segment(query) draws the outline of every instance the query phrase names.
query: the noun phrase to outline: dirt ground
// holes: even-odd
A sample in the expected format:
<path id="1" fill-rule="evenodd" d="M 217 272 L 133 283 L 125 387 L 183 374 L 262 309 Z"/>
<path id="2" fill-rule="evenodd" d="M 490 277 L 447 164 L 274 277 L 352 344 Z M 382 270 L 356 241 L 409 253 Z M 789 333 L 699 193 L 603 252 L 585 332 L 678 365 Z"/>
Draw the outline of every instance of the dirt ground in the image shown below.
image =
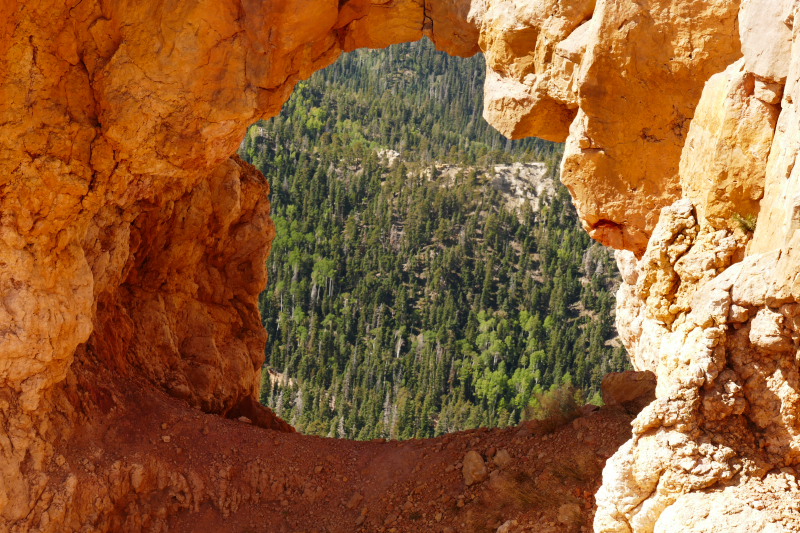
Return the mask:
<path id="1" fill-rule="evenodd" d="M 124 472 L 131 480 L 128 497 L 119 482 L 108 488 L 118 517 L 109 530 L 167 531 L 176 533 L 419 532 L 591 532 L 595 494 L 606 459 L 630 436 L 630 416 L 603 408 L 546 434 L 529 424 L 503 429 L 476 429 L 423 440 L 357 442 L 266 430 L 240 420 L 229 420 L 190 409 L 184 403 L 135 383 L 117 383 L 112 394 L 114 406 L 85 425 L 72 439 L 55 450 L 65 458 L 59 471 L 76 475 L 79 483 L 97 483 L 101 473 L 113 482 L 113 472 Z M 485 463 L 487 477 L 467 487 L 462 466 L 469 451 L 475 451 Z"/>

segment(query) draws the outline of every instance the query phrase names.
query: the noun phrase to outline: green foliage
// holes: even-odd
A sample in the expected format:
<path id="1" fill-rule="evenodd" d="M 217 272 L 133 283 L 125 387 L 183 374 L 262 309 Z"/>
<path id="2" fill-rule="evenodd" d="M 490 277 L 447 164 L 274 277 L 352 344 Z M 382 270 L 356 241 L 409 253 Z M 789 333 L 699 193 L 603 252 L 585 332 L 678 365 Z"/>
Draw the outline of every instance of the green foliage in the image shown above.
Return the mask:
<path id="1" fill-rule="evenodd" d="M 599 391 L 598 391 L 593 394 L 593 395 L 588 401 L 587 403 L 601 407 L 605 405 L 602 399 L 602 397 Z"/>
<path id="2" fill-rule="evenodd" d="M 553 386 L 550 391 L 544 392 L 539 389 L 534 391 L 531 401 L 525 411 L 525 419 L 538 420 L 537 429 L 544 434 L 552 433 L 556 429 L 571 422 L 580 416 L 580 407 L 585 403 L 581 391 L 574 388 L 571 384 L 561 386 Z"/>
<path id="3" fill-rule="evenodd" d="M 518 161 L 554 161 L 562 146 L 536 138 L 508 141 L 482 119 L 485 63 L 481 54 L 468 59 L 451 57 L 435 50 L 432 44 L 425 41 L 396 45 L 383 50 L 358 50 L 342 56 L 337 62 L 298 85 L 278 117 L 268 121 L 259 121 L 244 138 L 240 154 L 256 166 L 285 171 L 287 161 L 297 150 L 334 153 L 351 164 L 376 148 L 389 148 L 400 152 L 405 160 L 429 164 L 433 161 L 483 166 Z"/>
<path id="4" fill-rule="evenodd" d="M 733 219 L 742 230 L 746 232 L 754 232 L 756 228 L 757 218 L 755 214 L 750 214 L 743 216 L 735 212 L 732 216 Z"/>
<path id="5" fill-rule="evenodd" d="M 304 433 L 352 439 L 428 437 L 460 429 L 516 424 L 537 391 L 573 386 L 594 394 L 604 373 L 627 368 L 625 352 L 605 345 L 613 333 L 613 295 L 618 276 L 612 256 L 582 231 L 567 191 L 561 186 L 552 198 L 541 198 L 542 210 L 509 211 L 490 183 L 492 163 L 541 160 L 549 166 L 548 179 L 554 179 L 562 146 L 535 139 L 507 142 L 482 120 L 483 59 L 455 60 L 435 51 L 430 43 L 414 43 L 377 51 L 360 51 L 346 56 L 300 85 L 278 117 L 251 127 L 239 153 L 261 169 L 271 186 L 272 216 L 277 232 L 267 264 L 270 282 L 259 298 L 259 309 L 269 336 L 260 400 Z M 431 161 L 445 161 L 463 166 L 454 179 L 439 176 Z M 391 165 L 375 152 L 388 147 L 403 154 Z"/>

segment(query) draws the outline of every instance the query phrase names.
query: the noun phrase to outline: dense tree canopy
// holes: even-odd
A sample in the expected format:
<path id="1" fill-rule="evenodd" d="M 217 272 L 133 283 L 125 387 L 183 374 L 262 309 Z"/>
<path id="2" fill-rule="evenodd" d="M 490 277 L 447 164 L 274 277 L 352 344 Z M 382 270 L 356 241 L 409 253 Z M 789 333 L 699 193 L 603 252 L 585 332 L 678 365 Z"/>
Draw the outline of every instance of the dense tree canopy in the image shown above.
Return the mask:
<path id="1" fill-rule="evenodd" d="M 611 255 L 582 232 L 568 194 L 562 186 L 519 209 L 510 209 L 502 193 L 491 186 L 495 163 L 542 161 L 548 165 L 547 180 L 555 179 L 562 146 L 536 139 L 508 142 L 482 120 L 483 58 L 451 59 L 423 41 L 378 51 L 356 51 L 300 85 L 279 116 L 250 128 L 240 154 L 260 168 L 270 183 L 273 214 L 277 233 L 268 262 L 269 284 L 260 297 L 260 310 L 268 336 L 261 400 L 306 433 L 356 439 L 425 437 L 460 429 L 516 423 L 537 393 L 568 384 L 595 400 L 603 373 L 627 367 L 624 350 L 612 346 L 614 297 L 618 275 Z M 440 175 L 441 162 L 459 167 L 456 174 Z M 398 158 L 381 157 L 383 148 L 397 150 Z"/>

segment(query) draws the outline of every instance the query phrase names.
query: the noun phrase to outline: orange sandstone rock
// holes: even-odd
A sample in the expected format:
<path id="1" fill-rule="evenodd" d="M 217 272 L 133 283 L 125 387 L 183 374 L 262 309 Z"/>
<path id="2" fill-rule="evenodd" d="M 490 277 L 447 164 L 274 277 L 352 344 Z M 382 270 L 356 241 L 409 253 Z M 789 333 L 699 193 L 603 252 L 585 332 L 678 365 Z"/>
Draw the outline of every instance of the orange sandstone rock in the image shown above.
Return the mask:
<path id="1" fill-rule="evenodd" d="M 681 156 L 680 177 L 684 197 L 690 198 L 697 209 L 700 221 L 715 228 L 735 230 L 738 226 L 734 216 L 744 217 L 757 215 L 764 188 L 767 161 L 779 112 L 778 106 L 760 100 L 754 93 L 756 80 L 754 75 L 743 70 L 744 61 L 740 60 L 721 73 L 713 76 L 707 83 L 689 130 L 686 144 Z"/>
<path id="2" fill-rule="evenodd" d="M 708 531 L 734 518 L 739 529 L 780 522 L 792 530 L 800 519 L 784 504 L 799 493 L 794 466 L 799 462 L 797 350 L 800 345 L 798 265 L 798 93 L 797 5 L 787 1 L 658 0 L 647 3 L 577 0 L 485 1 L 432 0 L 275 2 L 191 0 L 177 3 L 85 0 L 65 3 L 4 1 L 0 12 L 0 531 L 164 531 L 182 511 L 210 512 L 195 532 L 262 498 L 291 510 L 298 497 L 314 503 L 323 483 L 277 471 L 274 460 L 233 458 L 269 441 L 258 427 L 240 423 L 224 449 L 193 463 L 202 448 L 195 440 L 232 426 L 200 421 L 202 411 L 288 432 L 292 429 L 254 401 L 265 339 L 256 308 L 256 296 L 266 282 L 264 264 L 273 234 L 266 185 L 256 171 L 233 156 L 249 123 L 277 113 L 297 81 L 334 61 L 344 51 L 430 37 L 439 49 L 462 56 L 482 50 L 487 60 L 484 116 L 509 138 L 534 135 L 567 143 L 561 173 L 588 232 L 602 243 L 635 253 L 619 255 L 625 280 L 618 301 L 620 330 L 637 368 L 657 374 L 656 398 L 633 421 L 634 436 L 607 464 L 593 527 L 599 532 Z M 374 524 L 401 519 L 393 505 L 375 517 L 366 505 L 345 523 Z M 754 235 L 729 223 L 733 214 L 759 214 Z M 311 441 L 293 435 L 283 457 Z M 492 488 L 509 481 L 497 473 Z M 373 480 L 389 485 L 384 471 Z M 250 443 L 237 452 L 236 438 Z"/>

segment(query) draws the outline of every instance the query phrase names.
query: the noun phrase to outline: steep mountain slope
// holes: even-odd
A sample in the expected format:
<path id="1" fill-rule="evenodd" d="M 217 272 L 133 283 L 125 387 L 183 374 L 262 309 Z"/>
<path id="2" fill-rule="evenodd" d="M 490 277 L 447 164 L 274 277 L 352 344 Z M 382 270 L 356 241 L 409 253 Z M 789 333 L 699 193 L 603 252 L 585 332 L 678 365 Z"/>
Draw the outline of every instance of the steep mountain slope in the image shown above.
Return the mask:
<path id="1" fill-rule="evenodd" d="M 270 281 L 258 304 L 269 336 L 260 399 L 304 433 L 362 439 L 426 437 L 466 428 L 504 426 L 518 422 L 529 404 L 551 388 L 574 385 L 596 401 L 603 374 L 628 367 L 624 349 L 605 344 L 613 335 L 614 293 L 619 282 L 614 259 L 583 232 L 566 191 L 553 180 L 561 146 L 540 140 L 507 141 L 503 150 L 490 150 L 499 137 L 476 112 L 482 105 L 481 97 L 469 98 L 484 77 L 479 57 L 463 60 L 447 57 L 425 41 L 378 51 L 358 51 L 317 74 L 296 91 L 277 118 L 251 127 L 240 153 L 256 164 L 273 186 L 271 201 L 276 232 L 268 265 Z M 518 163 L 539 158 L 543 163 Z"/>

